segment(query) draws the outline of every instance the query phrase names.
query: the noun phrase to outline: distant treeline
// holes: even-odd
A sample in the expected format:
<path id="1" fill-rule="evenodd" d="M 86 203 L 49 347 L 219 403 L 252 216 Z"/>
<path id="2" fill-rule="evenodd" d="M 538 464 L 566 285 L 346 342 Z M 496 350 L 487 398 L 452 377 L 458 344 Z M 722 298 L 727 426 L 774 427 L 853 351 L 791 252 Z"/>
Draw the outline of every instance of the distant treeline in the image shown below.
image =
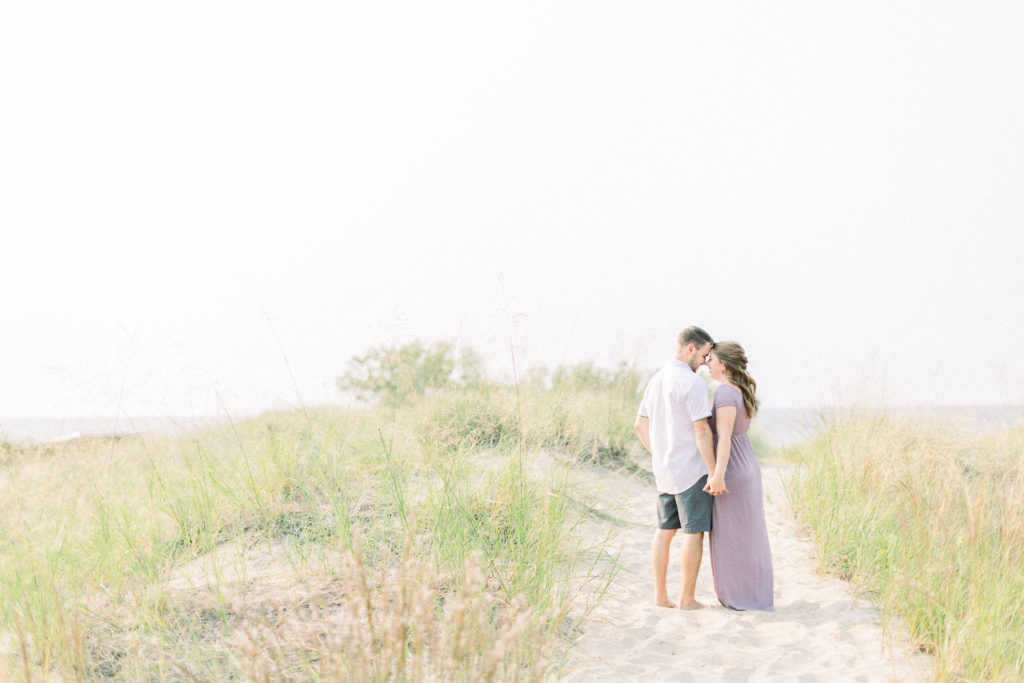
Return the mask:
<path id="1" fill-rule="evenodd" d="M 448 341 L 441 341 L 428 345 L 418 340 L 401 346 L 383 346 L 371 349 L 364 354 L 351 358 L 348 370 L 337 379 L 337 385 L 344 392 L 364 402 L 399 406 L 435 390 L 445 388 L 478 388 L 499 382 L 487 376 L 483 357 L 475 349 Z M 614 369 L 601 368 L 590 361 L 572 365 L 561 365 L 552 370 L 545 367 L 532 367 L 516 380 L 533 388 L 544 388 L 556 391 L 592 391 L 612 388 L 637 390 L 647 374 L 624 362 Z"/>

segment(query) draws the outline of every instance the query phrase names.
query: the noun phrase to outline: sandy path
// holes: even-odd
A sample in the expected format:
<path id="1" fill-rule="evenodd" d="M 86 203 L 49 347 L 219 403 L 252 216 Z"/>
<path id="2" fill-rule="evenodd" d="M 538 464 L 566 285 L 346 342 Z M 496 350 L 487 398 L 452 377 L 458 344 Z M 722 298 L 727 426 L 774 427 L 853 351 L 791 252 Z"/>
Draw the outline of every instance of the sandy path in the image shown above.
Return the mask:
<path id="1" fill-rule="evenodd" d="M 616 532 L 610 548 L 613 554 L 620 548 L 622 569 L 608 597 L 583 625 L 583 636 L 574 651 L 572 681 L 616 680 L 729 681 L 761 680 L 798 681 L 905 681 L 933 679 L 931 658 L 916 651 L 905 639 L 885 640 L 876 610 L 867 602 L 853 598 L 846 582 L 817 575 L 813 544 L 799 534 L 787 508 L 782 485 L 783 470 L 779 466 L 764 465 L 767 525 L 771 537 L 775 582 L 775 612 L 736 612 L 720 606 L 714 596 L 707 546 L 697 588 L 697 599 L 713 607 L 691 612 L 653 607 L 649 557 L 654 520 L 654 487 L 631 477 L 581 472 L 583 490 L 588 490 L 600 513 L 587 522 L 586 532 L 605 536 L 612 527 Z M 679 595 L 679 543 L 673 545 L 668 584 L 670 597 Z"/>

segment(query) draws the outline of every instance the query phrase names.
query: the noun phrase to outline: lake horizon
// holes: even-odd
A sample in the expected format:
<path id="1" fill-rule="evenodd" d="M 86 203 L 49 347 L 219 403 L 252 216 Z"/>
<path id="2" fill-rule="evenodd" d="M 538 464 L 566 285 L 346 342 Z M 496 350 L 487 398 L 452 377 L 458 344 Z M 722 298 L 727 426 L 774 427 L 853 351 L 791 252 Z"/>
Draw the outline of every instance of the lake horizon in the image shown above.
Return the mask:
<path id="1" fill-rule="evenodd" d="M 778 447 L 793 445 L 811 436 L 826 418 L 838 412 L 851 411 L 889 414 L 901 418 L 919 417 L 931 421 L 949 420 L 951 426 L 973 432 L 993 432 L 1024 426 L 1024 404 L 1009 405 L 879 406 L 870 410 L 863 405 L 784 408 L 780 407 L 762 407 L 753 425 L 769 446 Z M 268 410 L 252 415 L 150 416 L 103 418 L 76 417 L 0 419 L 0 441 L 15 444 L 40 443 L 56 443 L 86 436 L 100 437 L 144 435 L 153 436 L 180 436 L 235 421 L 249 420 L 279 410 Z M 324 404 L 307 409 L 344 407 L 343 404 Z"/>

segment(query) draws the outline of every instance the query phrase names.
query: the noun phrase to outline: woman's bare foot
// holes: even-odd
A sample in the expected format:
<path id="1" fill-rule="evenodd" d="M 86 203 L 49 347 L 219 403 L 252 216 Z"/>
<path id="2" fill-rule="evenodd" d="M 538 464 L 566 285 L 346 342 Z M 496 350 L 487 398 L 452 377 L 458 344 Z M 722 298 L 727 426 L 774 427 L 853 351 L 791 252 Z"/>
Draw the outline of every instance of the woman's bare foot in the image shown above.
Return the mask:
<path id="1" fill-rule="evenodd" d="M 707 606 L 694 599 L 688 600 L 681 600 L 679 605 L 679 609 L 684 610 L 693 610 L 703 608 Z"/>
<path id="2" fill-rule="evenodd" d="M 666 599 L 662 600 L 660 599 L 656 599 L 656 606 L 659 607 L 671 608 L 675 608 L 675 604 Z"/>

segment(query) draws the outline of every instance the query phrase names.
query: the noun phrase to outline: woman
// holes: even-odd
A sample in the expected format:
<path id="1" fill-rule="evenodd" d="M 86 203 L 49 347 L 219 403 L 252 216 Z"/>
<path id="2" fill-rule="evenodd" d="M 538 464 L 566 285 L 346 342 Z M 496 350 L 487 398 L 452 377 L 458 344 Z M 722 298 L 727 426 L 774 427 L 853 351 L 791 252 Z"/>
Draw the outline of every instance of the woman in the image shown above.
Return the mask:
<path id="1" fill-rule="evenodd" d="M 714 495 L 710 552 L 715 589 L 719 600 L 724 606 L 738 610 L 773 610 L 773 574 L 771 553 L 764 514 L 761 468 L 746 432 L 757 411 L 756 384 L 747 371 L 747 359 L 742 347 L 736 342 L 727 341 L 714 344 L 707 361 L 711 378 L 720 383 L 715 392 L 710 423 L 715 439 L 716 466 L 705 489 Z"/>

